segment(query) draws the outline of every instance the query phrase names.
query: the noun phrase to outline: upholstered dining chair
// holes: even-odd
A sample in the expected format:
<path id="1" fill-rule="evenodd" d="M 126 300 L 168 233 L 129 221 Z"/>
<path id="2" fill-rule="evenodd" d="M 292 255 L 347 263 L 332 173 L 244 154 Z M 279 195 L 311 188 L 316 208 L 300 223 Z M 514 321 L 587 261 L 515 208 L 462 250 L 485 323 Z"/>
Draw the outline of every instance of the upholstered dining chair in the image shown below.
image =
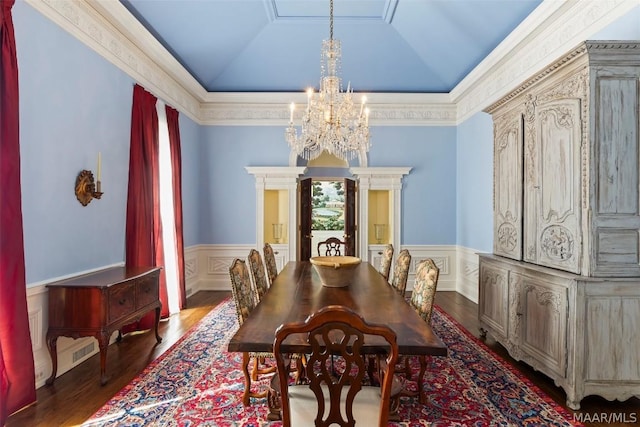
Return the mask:
<path id="1" fill-rule="evenodd" d="M 331 237 L 326 240 L 318 243 L 317 248 L 318 256 L 340 256 L 346 253 L 346 243 L 335 237 Z M 345 252 L 343 254 L 343 248 Z"/>
<path id="2" fill-rule="evenodd" d="M 388 281 L 393 258 L 394 248 L 392 244 L 387 244 L 383 250 L 379 269 L 379 273 Z"/>
<path id="3" fill-rule="evenodd" d="M 276 261 L 275 254 L 273 249 L 269 243 L 265 243 L 263 250 L 264 259 L 266 267 L 267 275 L 269 282 L 269 286 L 272 286 L 278 274 Z"/>
<path id="4" fill-rule="evenodd" d="M 256 306 L 256 300 L 255 293 L 253 289 L 246 264 L 243 260 L 235 259 L 229 269 L 233 297 L 236 309 L 236 315 L 241 326 Z M 245 387 L 243 393 L 243 404 L 247 407 L 250 403 L 250 397 L 262 398 L 267 396 L 268 390 L 260 392 L 255 392 L 251 390 L 251 382 L 257 380 L 259 375 L 271 373 L 275 371 L 275 366 L 265 366 L 259 362 L 264 359 L 273 357 L 273 353 L 265 353 L 243 352 L 242 370 L 245 380 Z M 249 364 L 253 365 L 249 373 Z"/>
<path id="5" fill-rule="evenodd" d="M 434 303 L 439 275 L 439 269 L 432 259 L 424 259 L 417 264 L 415 280 L 409 303 L 423 320 L 430 325 L 432 316 Z M 423 388 L 424 377 L 426 369 L 426 355 L 418 356 L 420 361 L 420 369 L 417 381 L 417 393 L 408 393 L 404 390 L 402 394 L 412 396 L 417 394 L 421 403 L 424 403 Z M 407 379 L 411 379 L 410 357 L 402 355 L 399 362 L 400 366 L 396 367 L 397 371 L 404 373 Z"/>
<path id="6" fill-rule="evenodd" d="M 395 333 L 388 326 L 368 324 L 362 317 L 347 307 L 333 305 L 327 306 L 312 314 L 304 322 L 283 324 L 275 331 L 274 352 L 278 369 L 278 384 L 281 400 L 282 423 L 284 427 L 314 425 L 319 427 L 336 425 L 345 426 L 387 426 L 392 385 L 398 350 Z M 289 357 L 282 349 L 283 341 L 292 335 L 298 335 L 311 346 L 306 372 L 308 384 L 289 384 Z M 378 336 L 385 340 L 389 347 L 388 354 L 380 356 L 379 371 L 380 387 L 364 385 L 363 380 L 366 373 L 366 364 L 361 349 L 366 336 Z M 333 367 L 329 356 L 335 356 L 338 360 Z"/>
<path id="7" fill-rule="evenodd" d="M 269 289 L 264 264 L 260 252 L 255 249 L 251 249 L 247 259 L 248 259 L 252 279 L 255 286 L 256 294 L 256 301 L 260 302 Z"/>
<path id="8" fill-rule="evenodd" d="M 407 249 L 402 249 L 398 255 L 394 268 L 394 272 L 392 280 L 391 285 L 403 298 L 405 293 L 408 277 L 411 260 L 411 255 Z"/>

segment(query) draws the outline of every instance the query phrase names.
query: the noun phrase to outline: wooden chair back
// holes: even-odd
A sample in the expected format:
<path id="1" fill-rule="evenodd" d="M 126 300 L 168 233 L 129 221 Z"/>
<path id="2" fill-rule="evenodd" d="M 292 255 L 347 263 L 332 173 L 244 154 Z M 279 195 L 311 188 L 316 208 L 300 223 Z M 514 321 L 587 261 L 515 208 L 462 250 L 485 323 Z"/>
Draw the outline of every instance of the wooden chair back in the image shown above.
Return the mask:
<path id="1" fill-rule="evenodd" d="M 326 240 L 318 243 L 317 248 L 318 256 L 340 256 L 346 254 L 346 243 L 335 237 L 331 237 Z"/>
<path id="2" fill-rule="evenodd" d="M 250 267 L 251 275 L 255 286 L 256 294 L 256 298 L 257 302 L 260 302 L 269 289 L 265 269 L 262 258 L 260 252 L 255 249 L 251 249 L 248 256 L 248 260 Z"/>
<path id="3" fill-rule="evenodd" d="M 265 264 L 267 272 L 267 276 L 269 281 L 269 286 L 273 285 L 273 284 L 278 274 L 276 261 L 275 254 L 273 249 L 269 243 L 265 243 L 263 250 Z"/>
<path id="4" fill-rule="evenodd" d="M 379 405 L 379 410 L 376 425 L 387 426 L 394 368 L 398 358 L 398 351 L 395 332 L 385 325 L 368 324 L 363 318 L 349 308 L 343 306 L 331 305 L 323 308 L 309 316 L 304 322 L 283 324 L 276 331 L 274 348 L 281 391 L 283 426 L 312 425 L 319 427 L 335 425 L 344 426 L 354 426 L 356 416 L 365 415 L 374 419 L 376 414 L 371 414 L 372 403 L 368 402 L 365 413 L 359 406 L 364 398 L 356 395 L 373 396 Z M 281 346 L 284 340 L 294 334 L 301 334 L 311 347 L 311 352 L 308 356 L 306 373 L 309 385 L 289 385 L 288 362 L 288 355 L 282 351 Z M 380 359 L 380 389 L 367 386 L 369 394 L 364 391 L 362 381 L 367 371 L 366 360 L 361 352 L 366 335 L 369 341 L 374 335 L 383 338 L 387 345 L 381 344 L 380 352 L 385 351 L 386 357 Z M 315 396 L 317 407 L 316 413 L 309 409 L 309 400 L 304 403 L 306 410 L 294 412 L 299 417 L 307 415 L 310 419 L 295 419 L 292 424 L 291 410 L 296 398 L 290 399 L 290 393 L 299 396 L 300 388 L 306 389 L 305 399 L 311 399 Z M 373 425 L 361 420 L 362 425 Z"/>

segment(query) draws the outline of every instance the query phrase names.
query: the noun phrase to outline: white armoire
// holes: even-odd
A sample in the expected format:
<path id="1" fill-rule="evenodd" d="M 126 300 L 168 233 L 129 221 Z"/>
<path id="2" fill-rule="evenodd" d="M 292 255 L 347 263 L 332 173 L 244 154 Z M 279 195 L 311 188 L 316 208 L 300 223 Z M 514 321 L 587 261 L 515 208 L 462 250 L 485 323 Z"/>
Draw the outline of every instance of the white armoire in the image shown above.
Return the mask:
<path id="1" fill-rule="evenodd" d="M 505 346 L 511 355 L 547 375 L 566 391 L 568 407 L 578 409 L 583 396 L 594 395 L 623 400 L 640 393 L 640 42 L 587 41 L 581 44 L 488 108 L 494 122 L 494 254 L 480 255 L 479 294 L 479 319 L 483 330 Z"/>

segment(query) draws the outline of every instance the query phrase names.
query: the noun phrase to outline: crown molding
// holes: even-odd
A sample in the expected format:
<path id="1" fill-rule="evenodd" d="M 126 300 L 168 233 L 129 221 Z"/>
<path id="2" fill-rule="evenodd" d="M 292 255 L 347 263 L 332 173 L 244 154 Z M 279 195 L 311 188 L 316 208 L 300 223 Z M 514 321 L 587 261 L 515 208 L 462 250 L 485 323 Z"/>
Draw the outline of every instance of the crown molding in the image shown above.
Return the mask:
<path id="1" fill-rule="evenodd" d="M 286 93 L 227 93 L 209 93 L 201 106 L 200 117 L 200 123 L 207 125 L 224 125 L 228 126 L 253 125 L 287 126 L 290 114 L 288 106 L 292 101 L 301 106 L 305 106 L 307 97 L 304 92 Z M 450 102 L 448 94 L 417 94 L 374 93 L 366 94 L 371 112 L 369 120 L 371 126 L 454 126 L 456 122 L 456 106 Z M 294 111 L 294 118 L 298 123 L 301 119 L 302 107 Z"/>
<path id="2" fill-rule="evenodd" d="M 540 71 L 605 27 L 638 6 L 638 0 L 546 0 L 462 81 L 451 93 L 451 97 L 458 110 L 457 119 L 460 123 L 498 100 Z"/>
<path id="3" fill-rule="evenodd" d="M 546 0 L 449 94 L 409 94 L 375 93 L 367 94 L 371 108 L 370 124 L 374 126 L 451 126 L 462 122 L 493 103 L 531 76 L 586 39 L 638 5 L 637 0 Z M 201 125 L 252 125 L 285 126 L 288 120 L 288 105 L 291 101 L 301 103 L 306 102 L 305 93 L 208 93 L 186 70 L 128 11 L 119 1 L 83 0 L 24 0 L 30 5 L 133 78 L 148 90 Z"/>
<path id="4" fill-rule="evenodd" d="M 102 2 L 98 0 L 24 0 L 31 6 L 127 74 L 155 95 L 196 121 L 199 115 L 200 104 L 194 94 L 193 79 L 186 71 L 118 1 Z"/>

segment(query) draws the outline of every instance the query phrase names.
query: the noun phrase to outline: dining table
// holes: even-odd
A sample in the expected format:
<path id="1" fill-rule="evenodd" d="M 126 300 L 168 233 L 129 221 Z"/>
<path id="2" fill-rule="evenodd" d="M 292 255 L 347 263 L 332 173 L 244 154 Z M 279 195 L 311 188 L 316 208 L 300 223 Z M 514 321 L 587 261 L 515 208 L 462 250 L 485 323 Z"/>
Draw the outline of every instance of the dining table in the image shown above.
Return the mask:
<path id="1" fill-rule="evenodd" d="M 326 306 L 333 305 L 340 305 L 348 307 L 360 315 L 367 323 L 387 325 L 396 333 L 399 354 L 410 356 L 447 356 L 447 348 L 443 342 L 409 304 L 369 262 L 362 262 L 357 266 L 350 284 L 344 287 L 330 287 L 323 284 L 310 261 L 289 261 L 279 273 L 268 291 L 232 337 L 228 344 L 228 352 L 272 352 L 276 329 L 284 323 L 303 322 L 311 314 Z M 282 351 L 289 353 L 309 353 L 310 346 L 303 338 L 293 339 L 283 342 Z M 365 341 L 362 352 L 374 354 L 384 350 L 383 344 L 374 340 Z"/>

